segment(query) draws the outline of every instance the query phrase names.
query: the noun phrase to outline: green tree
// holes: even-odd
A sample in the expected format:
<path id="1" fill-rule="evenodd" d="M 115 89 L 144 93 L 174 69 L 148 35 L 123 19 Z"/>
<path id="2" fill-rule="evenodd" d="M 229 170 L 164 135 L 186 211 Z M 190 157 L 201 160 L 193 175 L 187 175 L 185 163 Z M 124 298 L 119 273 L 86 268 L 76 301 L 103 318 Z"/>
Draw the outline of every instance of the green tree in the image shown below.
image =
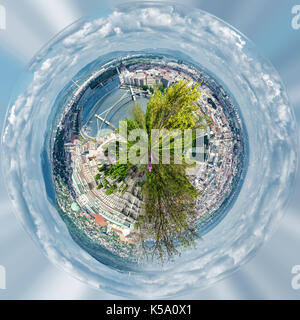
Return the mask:
<path id="1" fill-rule="evenodd" d="M 178 254 L 178 247 L 183 246 L 191 246 L 198 237 L 196 232 L 192 226 L 192 221 L 196 214 L 195 206 L 198 193 L 189 180 L 185 170 L 192 166 L 184 162 L 181 164 L 163 164 L 160 159 L 158 164 L 152 164 L 152 171 L 146 171 L 146 181 L 142 188 L 144 200 L 145 219 L 143 223 L 139 223 L 144 244 L 149 237 L 155 240 L 155 245 L 150 248 L 144 245 L 145 252 L 154 256 L 158 256 L 161 260 L 172 258 L 174 254 Z M 186 129 L 206 129 L 209 124 L 206 116 L 197 114 L 198 106 L 196 104 L 200 97 L 199 88 L 201 84 L 192 85 L 187 81 L 181 80 L 162 93 L 160 90 L 156 89 L 148 104 L 145 119 L 149 139 L 151 142 L 151 133 L 152 129 L 166 130 L 168 131 L 176 129 L 182 132 Z M 173 156 L 175 149 L 175 139 L 173 138 L 168 146 Z M 159 141 L 158 147 L 160 151 L 163 149 L 166 134 Z"/>
<path id="2" fill-rule="evenodd" d="M 175 129 L 183 130 L 188 129 L 206 128 L 208 124 L 206 117 L 197 116 L 195 113 L 198 109 L 195 103 L 201 96 L 199 89 L 201 82 L 192 86 L 187 80 L 181 80 L 172 86 L 164 93 L 157 89 L 151 98 L 147 106 L 146 119 L 146 125 L 149 135 L 152 128 L 153 129 L 161 129 L 165 128 L 170 130 Z"/>
<path id="3" fill-rule="evenodd" d="M 192 85 L 187 81 L 181 80 L 166 90 L 156 87 L 147 107 L 146 115 L 138 104 L 133 107 L 131 118 L 126 118 L 127 130 L 127 137 L 133 129 L 144 129 L 147 133 L 149 140 L 149 163 L 152 169 L 148 169 L 146 165 L 138 165 L 138 171 L 143 177 L 143 181 L 138 183 L 141 187 L 144 202 L 143 213 L 134 227 L 140 230 L 141 240 L 146 255 L 157 256 L 162 260 L 168 259 L 179 253 L 178 247 L 185 247 L 193 245 L 198 236 L 193 227 L 193 220 L 196 215 L 195 207 L 198 193 L 186 174 L 186 170 L 192 166 L 185 161 L 182 153 L 183 160 L 181 164 L 175 164 L 175 151 L 178 147 L 175 143 L 176 137 L 170 137 L 171 131 L 176 129 L 180 134 L 186 129 L 192 129 L 193 133 L 190 139 L 195 140 L 195 129 L 206 129 L 209 124 L 209 119 L 204 115 L 197 112 L 199 108 L 197 104 L 200 97 L 200 83 Z M 104 166 L 98 170 L 113 181 L 111 186 L 105 178 L 104 186 L 108 187 L 105 194 L 109 195 L 123 188 L 118 189 L 115 181 L 122 182 L 126 188 L 125 181 L 133 165 L 129 163 L 121 164 L 117 163 L 109 168 Z M 152 129 L 158 129 L 166 133 L 153 145 L 161 152 L 168 147 L 171 155 L 171 164 L 163 164 L 160 156 L 158 164 L 151 164 L 151 137 Z M 127 152 L 133 146 L 135 142 L 127 141 Z M 149 238 L 154 240 L 154 246 L 147 246 Z M 169 139 L 169 145 L 164 143 Z"/>

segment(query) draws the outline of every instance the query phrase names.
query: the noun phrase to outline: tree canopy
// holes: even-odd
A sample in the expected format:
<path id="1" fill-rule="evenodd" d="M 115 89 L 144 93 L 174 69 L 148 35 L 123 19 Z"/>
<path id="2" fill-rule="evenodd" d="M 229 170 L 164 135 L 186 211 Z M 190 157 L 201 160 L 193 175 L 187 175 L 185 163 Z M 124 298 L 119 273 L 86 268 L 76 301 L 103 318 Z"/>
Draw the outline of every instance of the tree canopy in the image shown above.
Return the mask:
<path id="1" fill-rule="evenodd" d="M 183 160 L 180 164 L 175 162 L 176 137 L 167 136 L 169 131 L 174 130 L 181 132 L 187 129 L 195 130 L 200 129 L 205 130 L 209 124 L 208 118 L 203 114 L 199 114 L 197 103 L 201 95 L 199 90 L 201 83 L 193 84 L 182 79 L 163 92 L 157 87 L 147 106 L 146 114 L 137 103 L 132 111 L 132 118 L 125 119 L 127 126 L 127 136 L 133 129 L 142 129 L 146 131 L 149 142 L 147 151 L 149 160 L 148 165 L 141 164 L 137 166 L 144 179 L 141 184 L 144 205 L 141 217 L 135 227 L 140 231 L 141 242 L 146 254 L 153 257 L 157 256 L 162 260 L 169 259 L 179 252 L 178 247 L 192 245 L 199 236 L 190 223 L 196 214 L 196 201 L 198 197 L 198 192 L 191 182 L 186 172 L 192 165 Z M 153 143 L 151 144 L 152 133 L 154 129 L 165 132 L 156 144 L 160 155 L 165 147 L 164 140 L 170 139 L 168 146 L 171 157 L 170 163 L 164 164 L 160 156 L 158 162 L 152 164 L 153 158 L 152 151 Z M 128 174 L 133 165 L 129 163 L 125 165 L 116 164 L 110 168 L 100 168 L 100 172 L 104 170 L 104 175 L 114 179 L 118 178 L 125 182 Z M 107 194 L 117 191 L 115 184 L 107 184 Z M 131 141 L 127 141 L 128 150 L 135 144 Z M 148 245 L 150 239 L 154 245 Z"/>

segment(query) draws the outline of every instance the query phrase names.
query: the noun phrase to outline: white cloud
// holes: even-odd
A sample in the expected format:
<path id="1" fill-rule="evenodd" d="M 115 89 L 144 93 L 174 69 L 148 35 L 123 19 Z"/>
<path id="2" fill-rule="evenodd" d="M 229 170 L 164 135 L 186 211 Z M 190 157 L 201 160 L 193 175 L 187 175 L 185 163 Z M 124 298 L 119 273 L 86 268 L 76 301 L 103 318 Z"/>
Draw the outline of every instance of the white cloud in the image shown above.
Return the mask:
<path id="1" fill-rule="evenodd" d="M 113 12 L 107 17 L 94 20 L 80 25 L 58 43 L 51 45 L 37 56 L 31 67 L 33 78 L 26 91 L 20 95 L 12 106 L 5 131 L 5 143 L 7 178 L 10 193 L 18 210 L 18 214 L 50 260 L 82 280 L 92 285 L 124 296 L 149 297 L 163 297 L 176 295 L 196 286 L 204 288 L 246 261 L 247 257 L 266 238 L 266 231 L 272 230 L 272 223 L 280 214 L 280 208 L 285 199 L 279 199 L 277 205 L 278 211 L 274 212 L 274 206 L 265 197 L 283 192 L 290 182 L 296 161 L 290 145 L 294 142 L 293 122 L 287 100 L 278 75 L 266 61 L 255 60 L 251 53 L 251 44 L 246 43 L 242 36 L 220 21 L 199 11 L 191 12 L 189 16 L 185 16 L 178 12 L 170 5 L 146 8 L 137 6 L 128 11 Z M 55 210 L 48 202 L 44 186 L 40 165 L 40 155 L 44 132 L 49 127 L 48 117 L 57 95 L 70 79 L 84 66 L 100 55 L 114 50 L 147 48 L 146 47 L 169 47 L 182 51 L 207 66 L 213 68 L 217 75 L 224 76 L 237 94 L 238 102 L 243 102 L 243 114 L 249 118 L 257 116 L 257 123 L 265 125 L 261 128 L 249 125 L 250 139 L 256 139 L 258 152 L 252 160 L 248 176 L 241 194 L 229 216 L 200 242 L 198 248 L 187 252 L 173 264 L 165 266 L 164 270 L 146 271 L 142 274 L 132 275 L 128 282 L 128 275 L 117 272 L 99 263 L 76 245 L 69 236 L 67 229 Z M 285 143 L 285 156 L 290 155 L 289 159 L 284 158 L 285 170 L 281 170 L 279 164 L 271 162 L 273 154 L 278 153 L 278 139 Z"/>

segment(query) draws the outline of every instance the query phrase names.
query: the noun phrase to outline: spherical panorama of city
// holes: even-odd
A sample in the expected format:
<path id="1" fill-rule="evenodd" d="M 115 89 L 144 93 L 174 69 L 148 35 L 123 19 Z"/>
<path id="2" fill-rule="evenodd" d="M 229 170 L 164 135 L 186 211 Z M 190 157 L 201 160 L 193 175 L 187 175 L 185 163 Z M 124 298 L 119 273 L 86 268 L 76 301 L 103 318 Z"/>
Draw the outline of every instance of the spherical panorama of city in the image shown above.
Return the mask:
<path id="1" fill-rule="evenodd" d="M 297 158 L 294 146 L 297 142 L 294 118 L 281 80 L 271 64 L 259 54 L 253 43 L 226 23 L 205 12 L 173 4 L 141 2 L 128 4 L 110 10 L 104 14 L 77 22 L 62 32 L 35 56 L 15 90 L 2 136 L 3 166 L 9 194 L 15 206 L 17 217 L 47 257 L 75 277 L 98 289 L 125 297 L 166 298 L 181 295 L 190 290 L 203 289 L 230 274 L 248 260 L 272 233 L 284 211 L 288 196 L 288 188 L 292 185 Z"/>

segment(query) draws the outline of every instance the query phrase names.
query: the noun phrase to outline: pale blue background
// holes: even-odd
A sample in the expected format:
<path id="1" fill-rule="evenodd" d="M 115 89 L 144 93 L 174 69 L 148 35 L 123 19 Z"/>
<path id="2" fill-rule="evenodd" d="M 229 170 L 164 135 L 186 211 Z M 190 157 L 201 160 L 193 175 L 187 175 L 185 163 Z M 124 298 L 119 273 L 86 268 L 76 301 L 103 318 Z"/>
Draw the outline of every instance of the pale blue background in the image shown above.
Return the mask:
<path id="1" fill-rule="evenodd" d="M 0 0 L 0 4 L 5 5 L 7 12 L 7 31 L 0 30 L 0 124 L 1 130 L 13 86 L 24 68 L 34 54 L 58 32 L 74 21 L 95 11 L 103 10 L 108 5 L 105 1 L 91 0 Z M 261 53 L 267 57 L 278 70 L 287 89 L 298 123 L 300 122 L 300 30 L 293 30 L 291 26 L 292 15 L 291 10 L 294 4 L 300 4 L 300 0 L 212 0 L 208 1 L 190 0 L 188 1 L 177 1 L 206 10 L 231 24 L 255 42 Z M 1 178 L 0 181 L 0 265 L 6 266 L 7 276 L 7 290 L 0 290 L 0 299 L 106 299 L 119 298 L 89 288 L 55 267 L 45 258 L 18 223 L 14 215 Z M 300 290 L 293 290 L 291 286 L 291 267 L 300 263 L 300 196 L 300 175 L 298 175 L 295 190 L 290 190 L 291 196 L 290 204 L 286 209 L 286 214 L 273 238 L 260 250 L 256 257 L 232 276 L 207 290 L 178 298 L 205 299 L 300 299 Z M 125 1 L 109 1 L 111 6 Z"/>

